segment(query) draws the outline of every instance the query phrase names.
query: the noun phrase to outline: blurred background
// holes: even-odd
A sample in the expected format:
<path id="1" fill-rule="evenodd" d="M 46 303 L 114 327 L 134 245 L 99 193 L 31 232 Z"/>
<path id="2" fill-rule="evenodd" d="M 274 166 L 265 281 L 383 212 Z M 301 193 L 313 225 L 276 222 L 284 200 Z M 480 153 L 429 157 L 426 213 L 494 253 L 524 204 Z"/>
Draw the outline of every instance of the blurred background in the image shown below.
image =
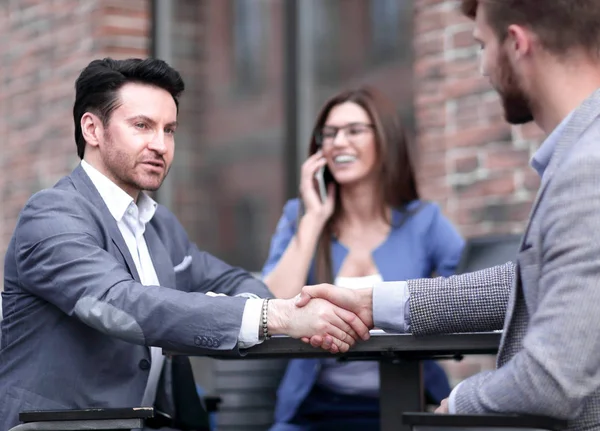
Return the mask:
<path id="1" fill-rule="evenodd" d="M 413 132 L 417 149 L 419 186 L 424 198 L 437 202 L 465 237 L 522 232 L 539 180 L 527 164 L 542 136 L 535 126 L 511 127 L 504 122 L 497 96 L 478 72 L 478 48 L 471 38 L 472 23 L 461 17 L 455 0 L 0 0 L 0 256 L 4 253 L 18 214 L 30 195 L 53 184 L 77 165 L 72 119 L 73 83 L 82 68 L 92 59 L 109 56 L 117 58 L 154 56 L 164 59 L 181 72 L 188 88 L 181 101 L 174 166 L 156 199 L 174 211 L 199 247 L 249 271 L 259 271 L 267 255 L 270 238 L 285 200 L 297 195 L 299 167 L 304 160 L 315 116 L 323 101 L 339 90 L 355 84 L 369 83 L 385 91 L 395 102 L 406 126 Z M 469 358 L 446 364 L 454 382 L 493 364 L 493 358 Z M 198 359 L 195 369 L 199 381 L 209 392 L 219 386 L 212 361 Z"/>

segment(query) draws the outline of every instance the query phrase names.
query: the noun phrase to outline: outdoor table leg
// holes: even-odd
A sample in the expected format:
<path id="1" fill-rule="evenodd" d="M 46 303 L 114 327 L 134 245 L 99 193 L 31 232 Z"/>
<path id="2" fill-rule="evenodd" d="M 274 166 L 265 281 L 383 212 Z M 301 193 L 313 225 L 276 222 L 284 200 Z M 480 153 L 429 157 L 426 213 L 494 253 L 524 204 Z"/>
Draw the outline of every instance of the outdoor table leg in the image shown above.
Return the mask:
<path id="1" fill-rule="evenodd" d="M 380 411 L 381 431 L 410 431 L 410 426 L 402 425 L 402 413 L 407 412 L 418 412 L 423 410 L 424 401 L 423 400 L 422 377 L 421 372 L 422 368 L 420 362 L 416 360 L 382 360 L 380 363 Z"/>

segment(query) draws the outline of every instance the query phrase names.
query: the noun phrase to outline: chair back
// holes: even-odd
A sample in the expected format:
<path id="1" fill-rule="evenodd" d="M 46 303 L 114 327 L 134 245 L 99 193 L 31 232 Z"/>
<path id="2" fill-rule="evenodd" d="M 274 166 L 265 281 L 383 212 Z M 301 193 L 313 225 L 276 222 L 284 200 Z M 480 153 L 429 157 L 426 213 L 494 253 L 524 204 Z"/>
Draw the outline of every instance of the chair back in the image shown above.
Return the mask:
<path id="1" fill-rule="evenodd" d="M 502 264 L 510 261 L 514 262 L 516 257 L 522 234 L 508 234 L 502 235 L 485 236 L 467 239 L 457 270 L 457 274 L 472 272 Z"/>

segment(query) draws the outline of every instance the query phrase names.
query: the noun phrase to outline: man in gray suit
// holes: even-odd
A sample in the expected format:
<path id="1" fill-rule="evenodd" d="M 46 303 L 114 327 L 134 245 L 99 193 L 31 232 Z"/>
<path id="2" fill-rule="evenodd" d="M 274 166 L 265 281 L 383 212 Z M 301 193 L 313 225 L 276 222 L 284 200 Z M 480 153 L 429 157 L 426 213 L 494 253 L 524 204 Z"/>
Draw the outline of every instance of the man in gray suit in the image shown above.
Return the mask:
<path id="1" fill-rule="evenodd" d="M 200 348 L 229 350 L 247 348 L 276 333 L 294 337 L 333 334 L 334 342 L 325 347 L 331 351 L 346 350 L 359 337 L 368 337 L 367 327 L 352 313 L 323 301 L 305 312 L 295 307 L 291 301 L 262 299 L 271 297 L 264 284 L 246 272 L 232 267 L 195 247 L 174 215 L 151 199 L 144 191 L 157 189 L 165 179 L 173 158 L 179 96 L 185 87 L 179 73 L 158 59 L 103 60 L 92 61 L 77 78 L 74 109 L 75 137 L 81 164 L 52 188 L 33 195 L 22 211 L 6 254 L 0 358 L 0 431 L 17 425 L 19 411 L 32 410 L 149 406 L 156 405 L 167 419 L 179 415 L 169 397 L 170 367 L 158 347 L 188 351 Z"/>
<path id="2" fill-rule="evenodd" d="M 461 276 L 381 284 L 362 291 L 350 291 L 323 285 L 305 287 L 297 305 L 309 304 L 311 297 L 325 298 L 356 313 L 367 323 L 386 330 L 427 334 L 504 329 L 498 359 L 498 370 L 475 375 L 459 384 L 439 409 L 439 413 L 516 413 L 545 415 L 569 420 L 569 430 L 600 429 L 600 49 L 600 0 L 462 0 L 464 13 L 475 20 L 474 38 L 481 44 L 481 68 L 500 96 L 508 123 L 521 124 L 533 120 L 549 135 L 531 161 L 542 180 L 514 266 L 509 264 Z M 313 337 L 309 342 L 318 346 L 322 337 Z"/>

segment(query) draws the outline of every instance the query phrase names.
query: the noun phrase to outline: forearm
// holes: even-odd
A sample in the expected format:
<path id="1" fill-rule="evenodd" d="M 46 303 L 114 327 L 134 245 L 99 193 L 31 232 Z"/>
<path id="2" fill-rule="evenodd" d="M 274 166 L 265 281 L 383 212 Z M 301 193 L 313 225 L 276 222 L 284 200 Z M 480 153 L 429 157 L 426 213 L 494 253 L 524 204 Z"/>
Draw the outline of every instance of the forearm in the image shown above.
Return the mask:
<path id="1" fill-rule="evenodd" d="M 210 297 L 201 293 L 193 293 L 181 292 L 162 287 L 155 287 L 154 291 L 138 297 L 140 310 L 135 313 L 137 321 L 145 336 L 145 344 L 166 348 L 181 349 L 185 351 L 196 347 L 209 348 L 217 350 L 233 350 L 238 343 L 246 299 L 234 297 Z M 213 340 L 212 344 L 198 344 L 203 338 L 209 338 Z M 112 330 L 118 335 L 124 329 L 114 326 Z M 148 311 L 144 313 L 142 309 L 143 304 Z"/>
<path id="2" fill-rule="evenodd" d="M 574 378 L 563 372 L 556 373 L 554 367 L 565 367 L 563 363 L 556 365 L 548 363 L 547 354 L 539 350 L 541 357 L 526 348 L 513 357 L 511 361 L 494 372 L 483 373 L 463 381 L 453 396 L 455 413 L 462 414 L 507 413 L 547 416 L 565 419 L 573 419 L 578 416 L 585 404 L 596 390 L 597 378 L 590 378 L 584 371 L 578 373 L 580 378 Z"/>
<path id="3" fill-rule="evenodd" d="M 319 236 L 323 228 L 324 223 L 316 219 L 306 215 L 300 220 L 297 233 L 290 242 L 280 261 L 273 270 L 265 277 L 264 281 L 273 294 L 278 298 L 291 298 L 298 294 L 306 283 L 308 273 L 314 252 L 316 248 Z"/>
<path id="4" fill-rule="evenodd" d="M 291 322 L 292 305 L 289 301 L 280 299 L 269 300 L 267 318 L 268 335 L 289 335 L 289 326 Z"/>
<path id="5" fill-rule="evenodd" d="M 136 344 L 140 344 L 186 350 L 196 347 L 208 347 L 216 349 L 230 350 L 235 347 L 240 329 L 245 298 L 209 297 L 201 293 L 185 292 L 158 286 L 144 286 L 132 280 L 122 282 L 109 289 L 102 295 L 97 295 L 91 292 L 75 301 L 72 314 L 84 323 L 101 332 Z M 200 345 L 197 341 L 209 336 L 213 341 L 212 345 Z M 214 318 L 219 318 L 218 330 L 215 330 Z"/>

